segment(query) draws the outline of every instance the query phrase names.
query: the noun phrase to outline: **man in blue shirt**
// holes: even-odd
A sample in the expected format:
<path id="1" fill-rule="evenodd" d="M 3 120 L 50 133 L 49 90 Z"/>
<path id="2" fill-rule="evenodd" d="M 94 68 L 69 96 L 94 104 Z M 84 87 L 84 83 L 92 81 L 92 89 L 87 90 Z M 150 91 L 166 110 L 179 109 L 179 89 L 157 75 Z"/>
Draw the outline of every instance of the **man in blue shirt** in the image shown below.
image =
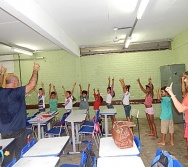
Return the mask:
<path id="1" fill-rule="evenodd" d="M 2 82 L 0 81 L 0 112 L 0 131 L 3 139 L 11 138 L 15 138 L 14 142 L 10 145 L 9 149 L 10 155 L 6 157 L 5 158 L 3 164 L 6 164 L 10 162 L 13 158 L 14 152 L 17 160 L 18 160 L 20 156 L 21 149 L 27 144 L 26 141 L 27 136 L 26 129 L 26 111 L 25 94 L 31 92 L 29 91 L 33 90 L 37 83 L 38 79 L 38 74 L 39 66 L 34 60 L 33 72 L 28 84 L 24 86 L 19 87 L 19 80 L 17 76 L 13 75 L 8 75 L 6 78 L 6 84 L 5 88 L 2 88 Z M 0 79 L 1 81 L 3 77 L 2 78 L 3 73 L 2 72 Z"/>

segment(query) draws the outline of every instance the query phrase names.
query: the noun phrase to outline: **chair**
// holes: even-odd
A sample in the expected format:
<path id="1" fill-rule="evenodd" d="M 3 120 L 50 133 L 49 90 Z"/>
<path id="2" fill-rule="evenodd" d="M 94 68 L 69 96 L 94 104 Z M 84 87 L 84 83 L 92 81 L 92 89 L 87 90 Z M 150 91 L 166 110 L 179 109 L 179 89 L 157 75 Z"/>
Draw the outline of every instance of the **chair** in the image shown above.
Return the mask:
<path id="1" fill-rule="evenodd" d="M 134 142 L 135 142 L 137 147 L 140 153 L 141 149 L 141 143 L 138 137 L 136 136 L 134 136 Z"/>
<path id="2" fill-rule="evenodd" d="M 92 138 L 94 138 L 97 148 L 99 147 L 100 137 L 101 134 L 99 122 L 99 115 L 100 111 L 98 110 L 96 113 L 94 120 L 94 124 L 93 128 L 92 126 L 82 126 L 80 130 L 79 129 L 79 134 L 83 135 L 84 134 L 91 134 L 92 136 Z"/>
<path id="3" fill-rule="evenodd" d="M 80 163 L 79 165 L 71 164 L 63 164 L 59 167 L 81 167 L 86 166 L 86 163 L 90 162 L 88 163 L 92 166 L 90 167 L 96 167 L 96 157 L 92 149 L 93 142 L 91 140 L 87 145 L 87 146 L 83 152 L 82 153 Z"/>
<path id="4" fill-rule="evenodd" d="M 33 125 L 29 123 L 29 120 L 33 118 L 34 117 L 28 117 L 26 121 L 26 126 L 28 139 L 32 133 L 33 134 L 35 139 L 37 139 L 37 135 L 35 130 L 35 126 L 31 126 Z M 29 136 L 28 137 L 28 135 L 29 135 Z"/>
<path id="5" fill-rule="evenodd" d="M 21 151 L 20 158 L 23 158 L 23 154 L 24 154 L 36 143 L 36 139 L 35 141 L 34 139 L 30 141 L 27 145 L 23 147 Z"/>
<path id="6" fill-rule="evenodd" d="M 58 137 L 62 135 L 60 134 L 66 133 L 66 135 L 70 135 L 69 134 L 65 120 L 69 115 L 71 113 L 65 113 L 62 117 L 61 121 L 56 123 L 53 127 L 52 129 L 51 129 L 45 133 L 45 136 L 50 136 L 55 137 L 59 136 Z"/>
<path id="7" fill-rule="evenodd" d="M 136 125 L 134 126 L 137 126 L 138 130 L 139 140 L 140 138 L 140 132 L 139 121 L 138 116 L 139 118 L 139 110 L 137 109 L 131 109 L 131 121 L 134 121 L 134 118 L 136 118 Z"/>
<path id="8" fill-rule="evenodd" d="M 14 158 L 10 163 L 4 166 L 5 167 L 12 167 L 16 162 L 16 158 Z"/>

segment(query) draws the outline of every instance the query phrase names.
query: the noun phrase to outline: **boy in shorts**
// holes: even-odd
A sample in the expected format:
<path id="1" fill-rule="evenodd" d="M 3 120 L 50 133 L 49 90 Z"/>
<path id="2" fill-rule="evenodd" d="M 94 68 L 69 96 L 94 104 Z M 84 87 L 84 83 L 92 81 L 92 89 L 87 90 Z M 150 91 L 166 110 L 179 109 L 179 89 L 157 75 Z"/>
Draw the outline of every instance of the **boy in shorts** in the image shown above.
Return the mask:
<path id="1" fill-rule="evenodd" d="M 165 86 L 161 88 L 161 97 L 160 95 L 160 91 L 158 88 L 157 92 L 157 96 L 158 100 L 161 100 L 161 112 L 160 116 L 161 122 L 161 131 L 162 137 L 160 142 L 157 143 L 160 145 L 165 145 L 166 134 L 167 134 L 169 130 L 170 137 L 170 141 L 167 143 L 170 144 L 172 147 L 174 144 L 174 127 L 172 111 L 171 98 L 170 99 L 168 92 L 164 89 L 166 89 L 166 86 Z"/>

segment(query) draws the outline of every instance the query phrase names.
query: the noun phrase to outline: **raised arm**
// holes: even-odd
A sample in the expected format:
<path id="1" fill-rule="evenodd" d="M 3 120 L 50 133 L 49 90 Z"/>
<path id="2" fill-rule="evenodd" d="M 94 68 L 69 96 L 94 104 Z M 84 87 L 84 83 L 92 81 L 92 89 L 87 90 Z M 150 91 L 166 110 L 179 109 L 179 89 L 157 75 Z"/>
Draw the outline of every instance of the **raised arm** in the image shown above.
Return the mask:
<path id="1" fill-rule="evenodd" d="M 56 90 L 55 85 L 53 85 L 53 89 L 56 95 L 56 99 L 58 100 L 58 95 Z"/>
<path id="2" fill-rule="evenodd" d="M 174 104 L 174 105 L 178 111 L 179 112 L 181 113 L 186 111 L 187 109 L 188 111 L 188 107 L 183 105 L 183 104 L 180 103 L 174 94 L 172 90 L 172 84 L 174 83 L 171 83 L 170 87 L 167 87 L 166 90 L 169 94 L 171 97 Z"/>
<path id="3" fill-rule="evenodd" d="M 79 84 L 80 90 L 80 96 L 82 96 L 82 88 L 81 84 Z"/>
<path id="4" fill-rule="evenodd" d="M 94 87 L 93 92 L 94 98 L 96 94 L 95 89 Z"/>
<path id="5" fill-rule="evenodd" d="M 160 95 L 160 89 L 159 88 L 156 90 L 157 94 L 157 99 L 160 100 L 162 99 Z"/>
<path id="6" fill-rule="evenodd" d="M 88 92 L 87 96 L 89 97 L 90 84 L 88 84 L 88 88 L 87 92 Z"/>
<path id="7" fill-rule="evenodd" d="M 112 79 L 112 83 L 111 87 L 114 87 L 114 76 Z"/>
<path id="8" fill-rule="evenodd" d="M 5 74 L 7 69 L 1 65 L 0 74 L 0 87 L 2 87 L 4 79 L 4 74 Z"/>
<path id="9" fill-rule="evenodd" d="M 110 75 L 108 78 L 108 87 L 110 87 Z"/>
<path id="10" fill-rule="evenodd" d="M 140 78 L 138 78 L 137 81 L 141 90 L 145 93 L 147 93 L 147 92 L 143 87 L 140 81 Z"/>
<path id="11" fill-rule="evenodd" d="M 184 81 L 185 77 L 184 76 L 181 78 L 182 88 L 182 96 L 184 97 L 187 92 L 186 90 L 186 86 Z"/>
<path id="12" fill-rule="evenodd" d="M 34 89 L 37 83 L 38 79 L 38 73 L 39 67 L 40 67 L 38 63 L 34 62 L 36 61 L 34 60 L 33 72 L 28 84 L 26 86 L 26 93 L 28 93 Z"/>
<path id="13" fill-rule="evenodd" d="M 45 95 L 45 91 L 44 84 L 42 81 L 41 83 L 43 94 L 44 95 Z"/>
<path id="14" fill-rule="evenodd" d="M 152 83 L 152 80 L 151 75 L 148 79 L 148 85 L 149 83 L 151 90 L 152 88 L 152 93 L 151 91 L 152 94 L 152 98 L 154 95 L 154 90 L 153 92 L 154 88 L 154 87 Z"/>
<path id="15" fill-rule="evenodd" d="M 51 92 L 51 86 L 52 86 L 50 82 L 49 87 L 49 92 L 48 96 L 49 94 L 49 98 L 50 100 Z"/>
<path id="16" fill-rule="evenodd" d="M 64 86 L 62 86 L 63 92 L 65 96 L 66 99 L 66 90 Z"/>
<path id="17" fill-rule="evenodd" d="M 73 86 L 71 93 L 73 97 L 74 90 L 76 85 L 76 81 L 73 85 Z"/>
<path id="18" fill-rule="evenodd" d="M 122 89 L 124 89 L 125 85 L 124 79 L 119 79 Z"/>

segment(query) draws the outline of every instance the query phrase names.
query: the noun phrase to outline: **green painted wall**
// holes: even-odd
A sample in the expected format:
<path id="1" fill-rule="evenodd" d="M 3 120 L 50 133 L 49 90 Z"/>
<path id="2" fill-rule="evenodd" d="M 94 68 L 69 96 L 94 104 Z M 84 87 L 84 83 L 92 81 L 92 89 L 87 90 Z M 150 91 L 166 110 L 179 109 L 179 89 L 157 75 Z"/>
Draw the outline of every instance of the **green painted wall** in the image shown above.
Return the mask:
<path id="1" fill-rule="evenodd" d="M 188 29 L 175 37 L 172 42 L 172 50 L 161 51 L 145 52 L 130 53 L 114 54 L 103 55 L 87 56 L 79 58 L 71 55 L 63 50 L 59 51 L 42 52 L 34 55 L 37 57 L 45 57 L 45 59 L 37 61 L 41 67 L 39 74 L 39 79 L 38 86 L 39 88 L 42 80 L 45 85 L 47 94 L 48 92 L 48 84 L 51 83 L 56 85 L 59 96 L 59 102 L 64 102 L 64 98 L 61 86 L 64 85 L 66 89 L 71 91 L 72 85 L 75 81 L 79 84 L 80 82 L 83 86 L 83 90 L 87 88 L 87 84 L 90 83 L 91 85 L 90 101 L 95 100 L 92 96 L 92 88 L 99 88 L 105 100 L 107 81 L 108 76 L 115 77 L 115 87 L 116 97 L 113 99 L 121 99 L 122 90 L 119 83 L 119 78 L 124 77 L 127 84 L 131 84 L 131 99 L 144 99 L 144 94 L 140 90 L 136 81 L 139 76 L 143 85 L 147 84 L 147 79 L 150 75 L 153 79 L 154 87 L 156 88 L 160 86 L 160 72 L 159 67 L 164 65 L 177 63 L 185 63 L 188 67 Z M 31 75 L 33 62 L 30 60 L 25 61 L 21 61 L 22 83 L 25 84 L 29 81 Z M 37 104 L 37 95 L 33 92 L 26 97 L 27 104 Z M 145 117 L 144 109 L 144 105 L 132 105 L 132 108 L 138 108 L 140 111 L 140 117 Z M 117 118 L 124 118 L 124 111 L 122 106 L 116 105 L 118 111 Z M 160 113 L 160 105 L 154 105 L 156 112 L 155 116 L 158 117 Z M 17 60 L 15 63 L 15 74 L 19 76 L 19 68 Z M 78 100 L 79 94 L 78 85 L 75 90 L 75 95 Z M 21 58 L 27 58 L 29 57 L 21 54 Z M 90 106 L 91 115 L 93 115 L 92 108 Z M 63 109 L 61 107 L 60 111 L 63 113 Z M 48 103 L 48 98 L 45 102 Z M 100 108 L 102 109 L 106 107 L 105 106 Z M 17 58 L 17 55 L 14 56 Z"/>
<path id="2" fill-rule="evenodd" d="M 67 90 L 72 90 L 72 85 L 75 81 L 79 84 L 80 82 L 83 86 L 83 90 L 87 88 L 87 84 L 90 83 L 91 87 L 90 100 L 93 101 L 92 92 L 92 88 L 99 88 L 105 100 L 107 81 L 108 76 L 115 77 L 115 87 L 116 97 L 113 99 L 121 99 L 122 90 L 119 83 L 119 78 L 124 77 L 127 84 L 131 84 L 131 99 L 144 99 L 144 94 L 140 90 L 136 81 L 139 76 L 143 85 L 147 84 L 147 79 L 150 75 L 152 77 L 155 88 L 160 87 L 160 74 L 159 67 L 163 65 L 169 64 L 169 62 L 173 62 L 173 51 L 168 50 L 164 51 L 146 52 L 115 54 L 89 56 L 80 58 L 73 56 L 66 52 L 61 50 L 62 51 L 57 51 L 43 52 L 35 54 L 36 57 L 43 57 L 46 59 L 39 60 L 37 61 L 41 67 L 39 73 L 39 79 L 38 83 L 37 88 L 39 88 L 42 80 L 44 82 L 47 94 L 49 82 L 56 85 L 58 93 L 59 97 L 59 102 L 64 102 L 64 98 L 61 86 L 64 85 Z M 28 60 L 24 61 L 21 61 L 21 65 L 22 81 L 23 85 L 27 84 L 30 78 L 32 70 L 33 62 L 32 60 Z M 35 92 L 31 92 L 26 98 L 27 104 L 37 104 L 37 96 Z M 116 107 L 118 111 L 117 118 L 123 118 L 125 114 L 122 106 L 118 105 L 114 107 Z M 140 116 L 145 117 L 144 109 L 144 105 L 134 105 L 131 107 L 140 109 Z M 15 63 L 15 74 L 19 76 L 19 66 L 17 60 Z M 158 117 L 160 112 L 160 105 L 154 105 L 156 112 L 156 117 Z M 75 95 L 78 100 L 79 98 L 79 90 L 77 85 L 74 96 Z M 23 58 L 27 58 L 29 56 L 21 55 L 21 59 Z M 91 115 L 93 115 L 92 108 L 90 106 Z M 48 103 L 48 97 L 45 102 Z M 14 56 L 17 58 L 17 55 Z"/>
<path id="3" fill-rule="evenodd" d="M 184 63 L 186 66 L 186 70 L 188 67 L 188 29 L 184 31 L 178 35 L 174 38 L 172 44 L 172 48 L 174 52 L 175 58 L 175 62 L 178 63 Z"/>

